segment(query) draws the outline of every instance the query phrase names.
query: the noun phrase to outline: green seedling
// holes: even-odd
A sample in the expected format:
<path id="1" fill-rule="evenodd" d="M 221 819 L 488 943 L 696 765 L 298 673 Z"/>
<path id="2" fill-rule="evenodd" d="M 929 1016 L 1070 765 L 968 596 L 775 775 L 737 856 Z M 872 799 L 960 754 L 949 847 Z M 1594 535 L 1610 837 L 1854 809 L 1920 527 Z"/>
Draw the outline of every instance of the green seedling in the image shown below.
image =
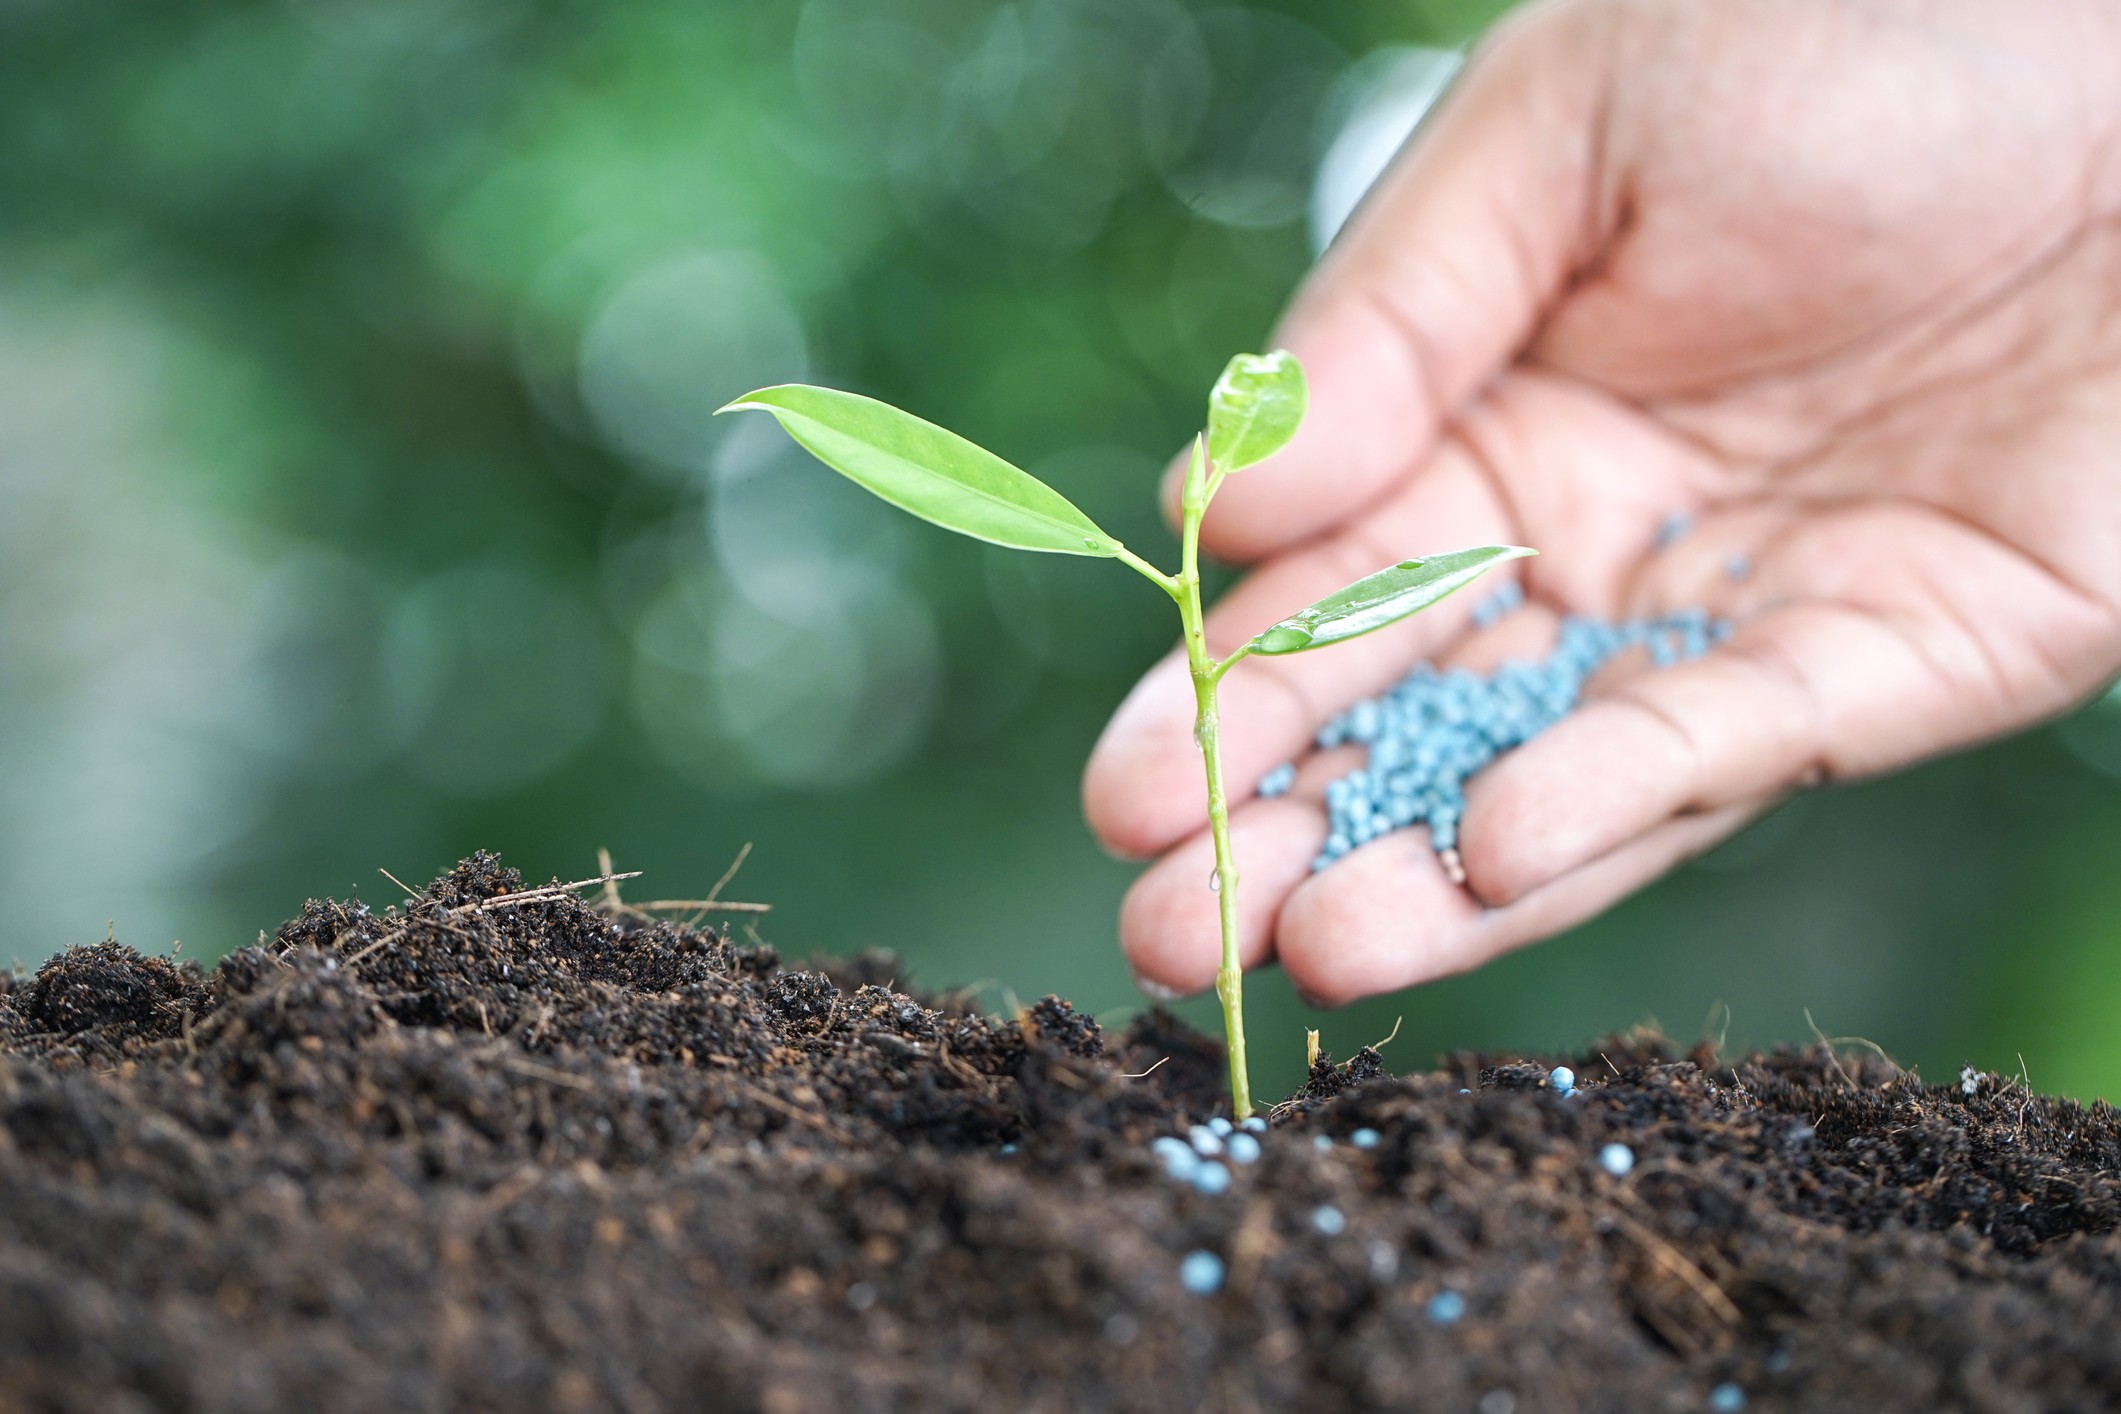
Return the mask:
<path id="1" fill-rule="evenodd" d="M 1197 541 L 1203 516 L 1225 479 L 1272 455 L 1291 440 L 1304 416 L 1307 398 L 1303 371 L 1293 354 L 1279 352 L 1234 357 L 1210 393 L 1206 431 L 1195 438 L 1182 490 L 1181 565 L 1176 574 L 1164 573 L 1108 535 L 1069 501 L 1040 480 L 957 435 L 878 401 L 850 393 L 806 385 L 783 385 L 752 392 L 718 411 L 765 410 L 817 458 L 888 502 L 950 530 L 1008 548 L 1119 560 L 1159 587 L 1178 607 L 1196 704 L 1195 739 L 1204 759 L 1209 823 L 1214 847 L 1222 949 L 1216 987 L 1223 1011 L 1233 1109 L 1240 1120 L 1251 1113 L 1242 1013 L 1237 901 L 1239 875 L 1232 852 L 1219 732 L 1217 685 L 1242 659 L 1308 651 L 1377 630 L 1434 603 L 1498 563 L 1534 553 L 1521 547 L 1491 546 L 1407 560 L 1376 572 L 1268 628 L 1219 661 L 1206 648 Z"/>

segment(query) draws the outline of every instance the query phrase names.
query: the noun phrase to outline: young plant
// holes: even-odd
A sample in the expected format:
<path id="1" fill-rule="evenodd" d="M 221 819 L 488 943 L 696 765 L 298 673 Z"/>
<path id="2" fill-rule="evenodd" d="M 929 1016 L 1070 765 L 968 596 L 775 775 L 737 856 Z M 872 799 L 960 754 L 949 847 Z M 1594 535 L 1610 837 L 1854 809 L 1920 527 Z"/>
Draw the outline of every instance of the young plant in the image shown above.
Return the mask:
<path id="1" fill-rule="evenodd" d="M 1534 553 L 1521 547 L 1491 546 L 1403 561 L 1364 578 L 1267 629 L 1219 661 L 1206 648 L 1197 541 L 1204 513 L 1226 479 L 1287 445 L 1304 417 L 1307 385 L 1295 356 L 1279 352 L 1234 357 L 1212 389 L 1205 432 L 1195 439 L 1182 493 L 1181 562 L 1176 574 L 1164 573 L 1109 536 L 1064 497 L 1037 479 L 959 436 L 876 400 L 808 385 L 785 385 L 752 392 L 719 410 L 765 410 L 816 457 L 886 501 L 950 530 L 1005 547 L 1119 560 L 1160 588 L 1178 607 L 1196 704 L 1195 739 L 1204 759 L 1223 952 L 1216 985 L 1223 1012 L 1233 1109 L 1240 1120 L 1251 1113 L 1242 1013 L 1237 924 L 1238 871 L 1232 853 L 1219 736 L 1217 685 L 1242 658 L 1302 653 L 1382 628 L 1443 598 L 1499 562 Z"/>

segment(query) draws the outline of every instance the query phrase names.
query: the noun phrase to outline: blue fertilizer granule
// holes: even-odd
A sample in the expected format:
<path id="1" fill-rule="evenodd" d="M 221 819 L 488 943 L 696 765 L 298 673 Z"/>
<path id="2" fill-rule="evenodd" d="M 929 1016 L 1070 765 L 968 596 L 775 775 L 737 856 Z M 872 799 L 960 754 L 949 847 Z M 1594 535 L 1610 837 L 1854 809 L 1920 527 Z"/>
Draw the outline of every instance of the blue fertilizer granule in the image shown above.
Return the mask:
<path id="1" fill-rule="evenodd" d="M 1230 1170 L 1220 1162 L 1209 1160 L 1200 1163 L 1190 1176 L 1191 1183 L 1198 1191 L 1209 1196 L 1218 1196 L 1228 1190 L 1231 1184 Z"/>
<path id="2" fill-rule="evenodd" d="M 1191 1182 L 1202 1161 L 1185 1141 L 1166 1135 L 1154 1141 L 1150 1147 L 1162 1163 L 1168 1176 L 1177 1181 Z"/>
<path id="3" fill-rule="evenodd" d="M 1708 1407 L 1717 1414 L 1736 1414 L 1745 1409 L 1747 1401 L 1744 1390 L 1735 1383 L 1726 1382 L 1715 1387 L 1709 1395 Z"/>
<path id="4" fill-rule="evenodd" d="M 1453 1325 L 1464 1316 L 1468 1305 L 1461 1294 L 1447 1289 L 1436 1293 L 1427 1304 L 1427 1314 L 1430 1321 L 1438 1325 Z"/>
<path id="5" fill-rule="evenodd" d="M 1609 1174 L 1615 1177 L 1624 1177 L 1633 1170 L 1636 1156 L 1628 1145 L 1617 1142 L 1605 1144 L 1599 1153 L 1599 1165 Z"/>
<path id="6" fill-rule="evenodd" d="M 1197 1250 L 1186 1255 L 1178 1266 L 1181 1285 L 1195 1295 L 1211 1295 L 1220 1289 L 1224 1282 L 1225 1268 L 1221 1259 L 1212 1252 Z"/>
<path id="7" fill-rule="evenodd" d="M 1381 1137 L 1378 1131 L 1373 1128 L 1363 1127 L 1351 1132 L 1350 1142 L 1359 1149 L 1373 1149 L 1377 1147 Z"/>
<path id="8" fill-rule="evenodd" d="M 1368 763 L 1327 785 L 1328 836 L 1312 867 L 1316 871 L 1385 833 L 1419 824 L 1429 826 L 1433 848 L 1455 863 L 1467 779 L 1501 755 L 1559 722 L 1580 704 L 1587 680 L 1610 659 L 1634 647 L 1646 649 L 1653 665 L 1663 666 L 1699 657 L 1730 634 L 1729 623 L 1697 609 L 1617 625 L 1585 616 L 1564 619 L 1555 648 L 1540 662 L 1511 660 L 1486 677 L 1461 668 L 1441 672 L 1425 662 L 1381 697 L 1360 700 L 1327 722 L 1314 739 L 1318 750 L 1354 743 L 1368 748 Z M 1476 608 L 1475 621 L 1491 623 L 1522 601 L 1514 583 Z M 1267 776 L 1279 794 L 1293 778 L 1293 768 L 1283 765 Z"/>
<path id="9" fill-rule="evenodd" d="M 1256 1137 L 1248 1133 L 1235 1133 L 1226 1141 L 1227 1155 L 1234 1164 L 1248 1165 L 1257 1161 L 1262 1153 L 1262 1146 Z"/>
<path id="10" fill-rule="evenodd" d="M 1346 1229 L 1346 1219 L 1341 1210 L 1333 1205 L 1321 1205 L 1313 1210 L 1311 1217 L 1312 1226 L 1322 1235 L 1330 1237 L 1339 1235 Z"/>

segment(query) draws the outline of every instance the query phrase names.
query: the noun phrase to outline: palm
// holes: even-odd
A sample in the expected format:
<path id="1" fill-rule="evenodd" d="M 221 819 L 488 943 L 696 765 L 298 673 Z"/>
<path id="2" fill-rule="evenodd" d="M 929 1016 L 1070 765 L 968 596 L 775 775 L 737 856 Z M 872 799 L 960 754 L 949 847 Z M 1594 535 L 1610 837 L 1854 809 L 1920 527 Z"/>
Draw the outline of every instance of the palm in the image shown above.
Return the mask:
<path id="1" fill-rule="evenodd" d="M 2120 445 L 2121 234 L 2094 105 L 2116 90 L 2109 75 L 2056 73 L 2109 48 L 2063 41 L 2081 11 L 2059 2 L 2012 16 L 2054 47 L 2002 63 L 1959 30 L 1991 22 L 1972 4 L 1933 6 L 1889 24 L 1871 7 L 1573 6 L 1519 29 L 1476 69 L 1435 132 L 1404 159 L 1293 311 L 1284 337 L 1314 369 L 1318 424 L 1286 459 L 1231 485 L 1208 525 L 1219 550 L 1263 563 L 1210 624 L 1232 642 L 1332 584 L 1401 554 L 1486 538 L 1542 549 L 1526 580 L 1534 606 L 1490 636 L 1467 633 L 1464 614 L 1428 616 L 1334 654 L 1246 667 L 1226 684 L 1229 762 L 1237 791 L 1301 748 L 1322 717 L 1430 655 L 1478 660 L 1528 646 L 1556 611 L 1620 615 L 1703 604 L 1740 626 L 1711 658 L 1663 673 L 1609 673 L 1591 705 L 1477 779 L 1464 832 L 1470 899 L 1408 832 L 1374 842 L 1316 879 L 1304 872 L 1324 828 L 1315 799 L 1255 804 L 1237 818 L 1249 953 L 1278 952 L 1302 988 L 1334 1001 L 1454 970 L 1575 921 L 1730 831 L 1794 785 L 1888 769 L 2058 711 L 2121 666 L 2121 530 L 2109 449 Z M 1131 894 L 1122 932 L 1139 971 L 1166 986 L 1202 986 L 1213 957 L 1182 704 L 1154 673 L 1107 732 L 1085 789 L 1093 824 L 1118 848 L 1167 854 Z M 1789 53 L 1829 53 L 1865 80 L 1793 103 Z M 1580 64 L 1586 28 L 1637 70 L 1601 76 Z M 1621 94 L 1568 122 L 1570 86 Z M 1927 124 L 1906 123 L 1905 93 L 1932 95 Z M 1694 529 L 1660 546 L 1659 524 L 1683 511 Z"/>

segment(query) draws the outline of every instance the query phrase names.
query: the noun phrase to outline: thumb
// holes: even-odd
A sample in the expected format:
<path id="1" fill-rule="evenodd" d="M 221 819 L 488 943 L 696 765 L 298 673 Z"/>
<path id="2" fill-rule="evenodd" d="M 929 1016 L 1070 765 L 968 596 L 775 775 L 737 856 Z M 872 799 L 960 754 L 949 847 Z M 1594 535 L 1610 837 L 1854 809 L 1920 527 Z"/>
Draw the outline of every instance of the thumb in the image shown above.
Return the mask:
<path id="1" fill-rule="evenodd" d="M 1203 525 L 1203 544 L 1222 557 L 1246 562 L 1312 537 L 1363 509 L 1420 467 L 1448 422 L 1529 343 L 1548 309 L 1602 242 L 1597 212 L 1612 8 L 1601 4 L 1544 4 L 1522 12 L 1493 34 L 1348 223 L 1296 297 L 1273 341 L 1302 359 L 1311 385 L 1311 412 L 1287 449 L 1226 483 Z"/>

